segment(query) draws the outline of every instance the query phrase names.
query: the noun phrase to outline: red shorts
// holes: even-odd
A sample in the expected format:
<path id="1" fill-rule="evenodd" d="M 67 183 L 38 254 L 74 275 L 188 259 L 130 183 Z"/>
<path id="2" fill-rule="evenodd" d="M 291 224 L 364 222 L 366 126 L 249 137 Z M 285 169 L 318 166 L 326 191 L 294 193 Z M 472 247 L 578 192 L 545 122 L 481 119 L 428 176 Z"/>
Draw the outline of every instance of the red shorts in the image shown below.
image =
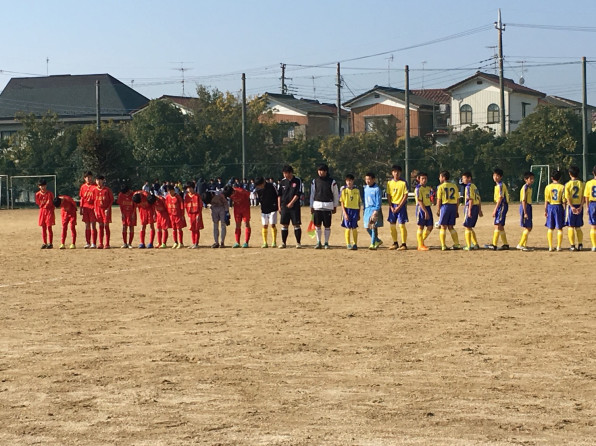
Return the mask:
<path id="1" fill-rule="evenodd" d="M 133 227 L 131 226 L 136 226 L 137 220 L 136 211 L 135 213 L 125 214 L 121 214 L 122 221 L 122 225 L 124 226 Z"/>
<path id="2" fill-rule="evenodd" d="M 93 223 L 97 221 L 95 213 L 95 210 L 92 208 L 83 207 L 82 210 L 82 221 L 86 223 Z"/>
<path id="3" fill-rule="evenodd" d="M 54 211 L 49 209 L 41 208 L 39 214 L 38 225 L 41 226 L 51 226 L 55 225 L 55 218 Z"/>
<path id="4" fill-rule="evenodd" d="M 169 215 L 168 213 L 160 214 L 158 211 L 156 214 L 156 228 L 159 229 L 167 229 L 171 227 Z"/>
<path id="5" fill-rule="evenodd" d="M 184 216 L 180 217 L 172 215 L 170 215 L 170 220 L 172 229 L 181 229 L 187 226 Z"/>
<path id="6" fill-rule="evenodd" d="M 234 220 L 237 222 L 243 221 L 244 223 L 248 223 L 250 220 L 250 209 L 239 209 L 235 207 L 234 208 Z"/>
<path id="7" fill-rule="evenodd" d="M 76 225 L 76 213 L 72 214 L 62 213 L 61 216 L 62 221 L 62 225 L 65 226 L 69 224 L 73 224 Z"/>
<path id="8" fill-rule="evenodd" d="M 139 207 L 139 221 L 141 225 L 149 225 L 154 223 L 154 219 L 153 212 L 152 210 L 146 210 L 142 208 Z"/>
<path id="9" fill-rule="evenodd" d="M 96 221 L 101 224 L 107 224 L 111 223 L 111 209 L 96 208 L 95 211 Z"/>
<path id="10" fill-rule="evenodd" d="M 193 231 L 198 231 L 204 229 L 204 226 L 201 214 L 191 214 L 188 216 L 190 223 L 190 230 Z"/>

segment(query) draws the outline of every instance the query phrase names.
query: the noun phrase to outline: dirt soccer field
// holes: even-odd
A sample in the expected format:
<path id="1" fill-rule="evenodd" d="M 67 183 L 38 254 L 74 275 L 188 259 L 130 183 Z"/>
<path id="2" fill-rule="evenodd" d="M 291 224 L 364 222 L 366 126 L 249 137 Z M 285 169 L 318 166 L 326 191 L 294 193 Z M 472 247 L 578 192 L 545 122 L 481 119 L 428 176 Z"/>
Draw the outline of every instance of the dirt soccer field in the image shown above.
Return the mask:
<path id="1" fill-rule="evenodd" d="M 253 237 L 250 249 L 212 249 L 211 222 L 207 212 L 199 250 L 83 250 L 84 228 L 79 221 L 79 250 L 42 250 L 36 210 L 0 210 L 0 445 L 397 445 L 596 445 L 596 254 L 589 252 L 508 251 L 440 252 L 437 230 L 430 237 L 431 252 L 388 251 L 389 231 L 385 226 L 380 233 L 386 244 L 377 251 L 346 251 L 337 214 L 334 221 L 331 250 L 314 251 L 312 239 L 303 235 L 308 249 L 296 250 L 291 230 L 288 250 L 261 249 L 260 220 L 253 209 Z M 520 236 L 516 204 L 511 207 L 507 229 L 510 245 L 515 246 Z M 546 239 L 543 217 L 537 217 L 528 245 L 545 247 Z M 492 233 L 491 218 L 485 215 L 477 230 L 481 244 L 489 241 Z M 119 222 L 112 229 L 112 246 L 121 246 Z M 409 246 L 415 247 L 415 225 L 409 223 Z M 360 228 L 360 247 L 368 246 L 368 235 Z M 60 245 L 57 226 L 54 244 Z"/>

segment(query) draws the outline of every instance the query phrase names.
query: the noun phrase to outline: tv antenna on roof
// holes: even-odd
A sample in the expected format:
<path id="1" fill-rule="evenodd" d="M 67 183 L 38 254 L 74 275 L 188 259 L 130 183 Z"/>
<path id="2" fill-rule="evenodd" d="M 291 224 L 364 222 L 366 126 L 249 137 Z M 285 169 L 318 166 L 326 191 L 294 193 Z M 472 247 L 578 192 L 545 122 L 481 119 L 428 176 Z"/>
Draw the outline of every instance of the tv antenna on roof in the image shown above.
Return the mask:
<path id="1" fill-rule="evenodd" d="M 421 89 L 424 90 L 424 71 L 425 65 L 427 62 L 428 61 L 423 61 L 421 62 L 422 66 L 422 84 Z"/>
<path id="2" fill-rule="evenodd" d="M 49 57 L 46 57 L 46 76 L 49 76 Z"/>
<path id="3" fill-rule="evenodd" d="M 519 82 L 520 85 L 524 85 L 525 81 L 524 76 L 525 69 L 524 68 L 524 63 L 527 61 L 521 60 L 523 61 L 518 61 L 516 62 L 521 63 L 521 73 L 520 77 Z"/>
<path id="4" fill-rule="evenodd" d="M 385 59 L 388 61 L 388 86 L 391 87 L 390 74 L 390 63 L 393 62 L 394 58 L 393 54 L 391 54 L 391 56 Z"/>
<path id="5" fill-rule="evenodd" d="M 184 66 L 184 62 L 179 62 L 180 64 L 180 68 L 173 68 L 176 70 L 181 72 L 182 80 L 181 78 L 182 90 L 182 96 L 185 96 L 185 72 L 192 69 L 193 68 L 185 68 Z"/>

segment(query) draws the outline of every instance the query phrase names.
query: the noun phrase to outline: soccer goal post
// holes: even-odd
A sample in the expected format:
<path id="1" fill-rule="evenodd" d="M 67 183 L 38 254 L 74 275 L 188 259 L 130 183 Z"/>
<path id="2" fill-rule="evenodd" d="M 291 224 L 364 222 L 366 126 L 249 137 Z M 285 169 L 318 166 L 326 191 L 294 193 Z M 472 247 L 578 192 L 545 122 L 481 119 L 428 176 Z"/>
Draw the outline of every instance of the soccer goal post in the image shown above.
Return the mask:
<path id="1" fill-rule="evenodd" d="M 21 206 L 25 207 L 35 205 L 35 193 L 39 190 L 38 185 L 39 180 L 45 178 L 48 184 L 48 189 L 56 195 L 57 183 L 57 175 L 31 175 L 29 176 L 11 176 L 9 181 L 10 203 L 11 208 L 14 209 L 16 204 L 17 207 Z"/>
<path id="2" fill-rule="evenodd" d="M 532 198 L 534 203 L 539 203 L 541 199 L 544 200 L 544 190 L 546 186 L 550 180 L 550 165 L 531 165 L 530 171 L 534 174 L 535 181 L 533 187 L 533 196 Z"/>
<path id="3" fill-rule="evenodd" d="M 4 208 L 9 210 L 9 175 L 0 175 L 0 209 Z"/>

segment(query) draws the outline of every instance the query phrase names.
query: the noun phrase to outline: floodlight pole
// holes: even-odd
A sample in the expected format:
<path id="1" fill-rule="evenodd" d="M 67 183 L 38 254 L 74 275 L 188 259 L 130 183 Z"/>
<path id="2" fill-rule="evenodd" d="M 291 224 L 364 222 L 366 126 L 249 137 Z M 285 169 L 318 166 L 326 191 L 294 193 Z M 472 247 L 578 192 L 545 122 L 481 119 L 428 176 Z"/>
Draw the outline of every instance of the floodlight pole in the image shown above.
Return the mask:
<path id="1" fill-rule="evenodd" d="M 586 57 L 582 57 L 582 134 L 583 154 L 582 152 L 583 178 L 584 182 L 588 180 L 587 156 L 588 148 L 588 130 L 587 107 L 587 97 L 586 74 Z"/>
<path id="2" fill-rule="evenodd" d="M 410 110 L 409 87 L 409 66 L 405 65 L 405 106 L 405 171 L 405 178 L 409 185 L 410 178 L 409 161 L 410 137 Z"/>
<path id="3" fill-rule="evenodd" d="M 246 78 L 245 73 L 242 73 L 242 181 L 246 176 L 246 82 Z"/>

